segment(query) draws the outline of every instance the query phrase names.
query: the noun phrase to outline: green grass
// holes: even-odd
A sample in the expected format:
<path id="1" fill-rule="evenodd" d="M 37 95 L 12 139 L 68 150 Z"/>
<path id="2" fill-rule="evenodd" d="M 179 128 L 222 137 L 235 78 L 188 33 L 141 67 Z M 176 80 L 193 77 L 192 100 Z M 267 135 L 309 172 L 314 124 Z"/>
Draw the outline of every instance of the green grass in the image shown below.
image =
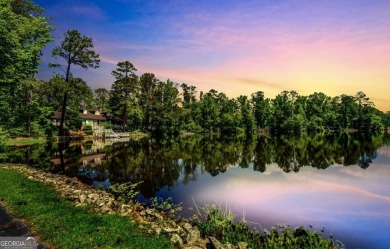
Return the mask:
<path id="1" fill-rule="evenodd" d="M 343 248 L 343 244 L 337 240 L 336 243 L 329 239 L 324 238 L 321 234 L 308 230 L 302 227 L 292 229 L 288 227 L 273 228 L 269 231 L 266 230 L 258 232 L 253 230 L 243 221 L 234 223 L 234 213 L 228 209 L 222 209 L 215 205 L 206 205 L 200 210 L 198 206 L 197 207 L 198 212 L 203 218 L 206 216 L 205 220 L 198 219 L 197 223 L 202 235 L 207 235 L 215 237 L 221 242 L 235 244 L 242 241 L 248 243 L 250 248 L 262 248 L 266 249 L 285 248 L 299 248 L 322 249 L 328 249 Z"/>
<path id="2" fill-rule="evenodd" d="M 132 224 L 129 217 L 121 217 L 117 215 L 100 215 L 88 213 L 86 208 L 80 208 L 73 206 L 70 200 L 63 199 L 58 197 L 55 191 L 40 183 L 28 179 L 23 175 L 14 171 L 0 168 L 0 196 L 2 200 L 13 214 L 20 218 L 27 219 L 44 242 L 49 243 L 56 248 L 170 248 L 170 241 L 164 236 L 150 235 L 140 230 L 138 224 Z"/>
<path id="3" fill-rule="evenodd" d="M 48 141 L 44 138 L 24 138 L 22 139 L 9 139 L 6 143 L 6 145 L 11 146 L 15 146 L 30 145 L 44 143 L 45 143 Z"/>

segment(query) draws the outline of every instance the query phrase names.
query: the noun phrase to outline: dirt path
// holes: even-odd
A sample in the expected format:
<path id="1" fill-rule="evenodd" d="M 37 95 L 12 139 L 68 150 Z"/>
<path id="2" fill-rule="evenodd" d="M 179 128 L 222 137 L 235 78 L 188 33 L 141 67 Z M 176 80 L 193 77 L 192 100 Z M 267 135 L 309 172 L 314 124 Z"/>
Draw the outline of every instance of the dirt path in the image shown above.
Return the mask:
<path id="1" fill-rule="evenodd" d="M 27 226 L 22 222 L 16 219 L 11 215 L 10 215 L 4 207 L 3 207 L 0 202 L 0 237 L 26 237 L 30 236 L 29 230 Z M 39 249 L 48 248 L 39 244 L 38 247 Z"/>

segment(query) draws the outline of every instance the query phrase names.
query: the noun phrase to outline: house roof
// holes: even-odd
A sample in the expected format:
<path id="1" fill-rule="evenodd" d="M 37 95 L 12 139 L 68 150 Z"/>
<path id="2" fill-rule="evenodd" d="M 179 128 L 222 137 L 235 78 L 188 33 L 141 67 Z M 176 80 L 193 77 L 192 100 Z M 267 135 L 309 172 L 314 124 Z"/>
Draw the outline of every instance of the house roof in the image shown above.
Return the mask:
<path id="1" fill-rule="evenodd" d="M 79 113 L 81 119 L 86 120 L 91 120 L 106 121 L 106 118 L 100 115 L 96 115 L 88 111 L 87 114 Z M 61 119 L 62 112 L 61 111 L 57 111 L 52 117 L 51 115 L 51 119 Z"/>
<path id="2" fill-rule="evenodd" d="M 58 111 L 54 113 L 55 114 L 51 116 L 50 119 L 61 119 L 61 116 L 62 112 L 58 112 Z"/>
<path id="3" fill-rule="evenodd" d="M 98 115 L 93 114 L 89 112 L 86 114 L 81 113 L 80 116 L 82 119 L 89 120 L 96 120 L 105 121 L 106 119 L 105 117 Z"/>

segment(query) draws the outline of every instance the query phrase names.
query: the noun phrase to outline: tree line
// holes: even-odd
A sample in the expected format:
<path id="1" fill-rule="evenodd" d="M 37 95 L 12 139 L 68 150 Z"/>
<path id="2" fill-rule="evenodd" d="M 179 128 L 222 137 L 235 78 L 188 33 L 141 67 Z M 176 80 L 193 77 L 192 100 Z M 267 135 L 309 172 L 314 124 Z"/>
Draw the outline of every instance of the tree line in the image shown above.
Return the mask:
<path id="1" fill-rule="evenodd" d="M 250 97 L 242 95 L 236 98 L 229 98 L 223 93 L 212 89 L 208 92 L 197 91 L 196 87 L 183 83 L 179 85 L 169 80 L 164 82 L 156 78 L 154 74 L 145 73 L 140 76 L 136 75 L 136 68 L 128 61 L 117 63 L 117 68 L 111 73 L 116 79 L 110 90 L 99 89 L 99 99 L 108 104 L 105 108 L 122 119 L 124 126 L 131 130 L 137 129 L 158 134 L 176 134 L 182 131 L 200 133 L 205 132 L 210 133 L 233 134 L 245 133 L 250 134 L 262 131 L 269 131 L 273 133 L 295 133 L 303 131 L 314 131 L 354 129 L 364 131 L 381 130 L 389 126 L 389 113 L 384 113 L 375 108 L 373 103 L 362 91 L 353 96 L 343 94 L 333 98 L 323 93 L 316 92 L 307 96 L 303 96 L 294 91 L 283 91 L 272 99 L 265 97 L 264 92 L 260 91 L 253 93 Z"/>
<path id="2" fill-rule="evenodd" d="M 38 144 L 33 146 L 8 149 L 4 154 L 4 158 L 0 158 L 0 162 L 25 163 L 46 170 L 65 173 L 70 176 L 78 176 L 86 182 L 105 182 L 108 178 L 112 184 L 128 182 L 130 178 L 133 182 L 144 182 L 140 185 L 143 196 L 152 197 L 161 188 L 174 186 L 180 180 L 182 184 L 186 184 L 197 179 L 200 173 L 208 173 L 213 176 L 226 172 L 233 165 L 243 168 L 249 168 L 262 173 L 272 170 L 274 164 L 285 172 L 298 172 L 305 167 L 312 167 L 320 169 L 325 169 L 335 164 L 347 166 L 356 165 L 364 169 L 368 168 L 376 158 L 378 148 L 390 144 L 390 135 L 385 133 L 378 134 L 358 133 L 315 133 L 317 134 L 291 136 L 287 135 L 260 137 L 248 136 L 236 137 L 228 136 L 222 137 L 197 135 L 160 140 L 147 138 L 123 143 L 118 142 L 96 150 L 92 141 L 69 144 L 63 148 L 57 143 Z M 96 153 L 99 157 L 104 153 L 104 159 L 98 164 L 93 159 L 91 165 L 80 165 L 80 161 L 86 156 L 89 158 Z M 61 155 L 58 150 L 64 150 L 63 156 L 66 160 L 67 166 L 65 171 L 58 165 L 50 163 L 54 154 L 59 164 Z"/>
<path id="3" fill-rule="evenodd" d="M 343 94 L 332 98 L 319 91 L 307 96 L 303 96 L 294 91 L 283 91 L 274 98 L 266 98 L 264 92 L 258 91 L 249 96 L 242 95 L 236 98 L 229 98 L 223 93 L 212 89 L 207 92 L 198 91 L 196 87 L 183 83 L 179 84 L 170 80 L 161 81 L 152 73 L 136 74 L 137 68 L 129 61 L 118 62 L 116 69 L 112 71 L 113 81 L 111 89 L 99 88 L 93 91 L 83 79 L 73 76 L 72 69 L 78 67 L 86 69 L 99 67 L 99 54 L 95 52 L 92 38 L 82 35 L 78 30 L 70 30 L 65 33 L 61 44 L 52 50 L 53 62 L 49 66 L 63 69 L 63 73 L 54 75 L 47 81 L 39 80 L 36 76 L 41 61 L 42 49 L 52 41 L 50 19 L 43 15 L 43 9 L 28 0 L 0 0 L 0 33 L 2 42 L 0 48 L 0 135 L 6 131 L 14 136 L 44 136 L 57 134 L 64 135 L 64 129 L 81 129 L 81 122 L 78 116 L 80 108 L 100 108 L 119 119 L 123 130 L 131 131 L 138 130 L 159 135 L 175 135 L 181 132 L 233 134 L 253 134 L 261 132 L 282 133 L 298 133 L 304 131 L 344 130 L 349 129 L 368 131 L 382 130 L 390 126 L 390 112 L 384 113 L 375 108 L 374 103 L 361 91 L 352 96 Z M 56 110 L 62 110 L 61 123 L 59 130 L 51 124 L 50 117 Z M 65 119 L 71 120 L 68 126 L 64 127 Z"/>

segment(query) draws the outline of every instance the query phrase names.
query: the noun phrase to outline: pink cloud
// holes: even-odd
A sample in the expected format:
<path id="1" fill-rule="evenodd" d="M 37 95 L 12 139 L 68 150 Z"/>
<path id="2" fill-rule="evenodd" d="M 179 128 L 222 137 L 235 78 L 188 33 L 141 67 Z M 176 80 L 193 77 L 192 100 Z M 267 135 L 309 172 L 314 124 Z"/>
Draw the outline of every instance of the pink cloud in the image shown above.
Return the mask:
<path id="1" fill-rule="evenodd" d="M 259 90 L 264 91 L 268 97 L 273 97 L 282 90 L 296 90 L 302 94 L 309 94 L 315 91 L 320 91 L 332 96 L 344 93 L 353 95 L 358 91 L 364 91 L 373 99 L 387 99 L 386 92 L 390 91 L 388 80 L 390 76 L 390 33 L 387 25 L 363 24 L 352 18 L 339 21 L 311 17 L 317 24 L 308 23 L 304 25 L 291 19 L 291 24 L 282 18 L 270 18 L 286 12 L 287 6 L 275 4 L 267 5 L 262 10 L 252 9 L 252 3 L 247 2 L 237 9 L 232 9 L 223 13 L 215 13 L 204 11 L 193 11 L 184 6 L 170 6 L 184 14 L 171 18 L 169 16 L 159 19 L 162 39 L 156 42 L 152 40 L 136 41 L 131 39 L 134 25 L 139 25 L 146 30 L 151 27 L 144 23 L 136 24 L 132 21 L 111 24 L 111 28 L 122 35 L 107 35 L 103 32 L 99 33 L 96 44 L 102 55 L 102 61 L 115 65 L 118 61 L 129 60 L 142 72 L 152 72 L 164 79 L 170 78 L 179 82 L 185 82 L 196 85 L 200 90 L 207 91 L 211 88 L 227 93 L 229 97 L 236 97 L 241 94 L 248 95 Z M 301 11 L 307 15 L 326 16 L 336 3 L 323 9 L 316 4 L 303 5 L 296 2 L 293 7 L 303 7 Z M 79 9 L 72 9 L 75 13 L 100 16 L 98 8 L 88 5 Z M 380 19 L 388 12 L 370 6 L 371 15 L 377 14 Z M 379 101 L 376 106 L 383 110 L 390 109 L 390 103 Z M 357 9 L 351 8 L 351 13 L 360 13 Z M 334 16 L 346 14 L 340 11 Z M 374 82 L 376 87 L 371 87 Z"/>

